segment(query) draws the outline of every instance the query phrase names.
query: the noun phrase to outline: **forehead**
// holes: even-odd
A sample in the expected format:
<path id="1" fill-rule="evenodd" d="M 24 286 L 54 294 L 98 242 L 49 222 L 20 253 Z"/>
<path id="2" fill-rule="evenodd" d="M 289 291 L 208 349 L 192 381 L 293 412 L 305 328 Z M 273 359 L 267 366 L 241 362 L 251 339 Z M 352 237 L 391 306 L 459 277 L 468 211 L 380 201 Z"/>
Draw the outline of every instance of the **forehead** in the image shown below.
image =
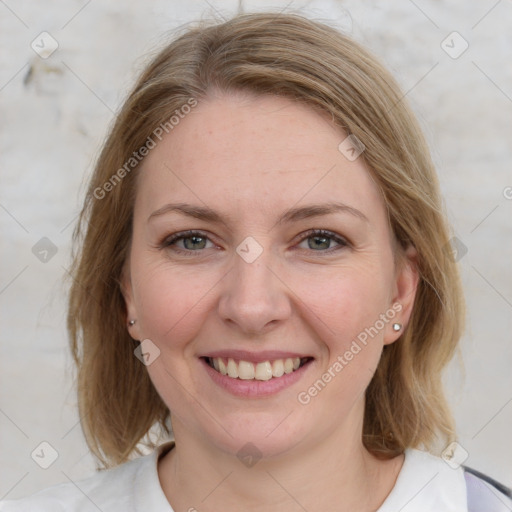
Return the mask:
<path id="1" fill-rule="evenodd" d="M 204 205 L 230 213 L 236 210 L 238 215 L 273 214 L 299 203 L 312 203 L 342 201 L 351 206 L 366 210 L 377 215 L 385 212 L 380 194 L 362 158 L 350 162 L 337 148 L 347 135 L 333 124 L 329 116 L 320 114 L 309 107 L 281 97 L 236 95 L 222 94 L 201 102 L 166 135 L 147 156 L 142 165 L 137 194 L 136 211 L 149 214 L 167 202 L 181 201 Z"/>

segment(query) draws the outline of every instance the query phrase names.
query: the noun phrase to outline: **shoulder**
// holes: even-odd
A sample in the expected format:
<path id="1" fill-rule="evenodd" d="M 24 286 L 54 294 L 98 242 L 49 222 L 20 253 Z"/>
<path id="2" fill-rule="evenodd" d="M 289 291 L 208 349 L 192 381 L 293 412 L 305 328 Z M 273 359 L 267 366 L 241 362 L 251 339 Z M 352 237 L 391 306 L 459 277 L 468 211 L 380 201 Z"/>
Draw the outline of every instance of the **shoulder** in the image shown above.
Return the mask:
<path id="1" fill-rule="evenodd" d="M 0 503 L 0 512 L 85 512 L 103 510 L 121 511 L 126 512 L 133 510 L 133 494 L 138 477 L 147 469 L 151 469 L 151 463 L 156 454 L 150 454 L 130 461 L 111 469 L 101 470 L 86 478 L 72 483 L 72 481 L 54 485 L 41 490 L 25 498 L 14 500 L 5 500 Z"/>
<path id="2" fill-rule="evenodd" d="M 489 476 L 466 466 L 463 468 L 466 483 L 468 503 L 468 512 L 510 512 L 512 509 L 512 493 L 511 489 L 498 482 Z"/>
<path id="3" fill-rule="evenodd" d="M 395 512 L 399 509 L 403 512 L 430 512 L 434 510 L 446 512 L 512 512 L 512 503 L 510 499 L 510 490 L 483 474 L 459 465 L 450 464 L 443 459 L 427 452 L 416 449 L 407 449 L 403 466 L 391 492 L 378 512 Z"/>

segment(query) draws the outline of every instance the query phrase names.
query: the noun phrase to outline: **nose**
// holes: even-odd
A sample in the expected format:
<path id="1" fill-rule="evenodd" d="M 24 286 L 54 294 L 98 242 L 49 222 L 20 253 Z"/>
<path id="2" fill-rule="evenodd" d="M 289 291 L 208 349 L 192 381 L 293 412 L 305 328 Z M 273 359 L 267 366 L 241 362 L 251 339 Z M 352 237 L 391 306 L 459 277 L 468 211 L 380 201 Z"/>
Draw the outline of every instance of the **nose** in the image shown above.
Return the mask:
<path id="1" fill-rule="evenodd" d="M 244 334 L 261 334 L 268 330 L 270 326 L 276 326 L 291 315 L 290 289 L 279 274 L 279 270 L 277 264 L 272 264 L 270 251 L 266 249 L 255 261 L 249 263 L 237 254 L 234 259 L 234 265 L 222 281 L 222 289 L 218 307 L 219 316 L 223 321 L 235 326 Z"/>

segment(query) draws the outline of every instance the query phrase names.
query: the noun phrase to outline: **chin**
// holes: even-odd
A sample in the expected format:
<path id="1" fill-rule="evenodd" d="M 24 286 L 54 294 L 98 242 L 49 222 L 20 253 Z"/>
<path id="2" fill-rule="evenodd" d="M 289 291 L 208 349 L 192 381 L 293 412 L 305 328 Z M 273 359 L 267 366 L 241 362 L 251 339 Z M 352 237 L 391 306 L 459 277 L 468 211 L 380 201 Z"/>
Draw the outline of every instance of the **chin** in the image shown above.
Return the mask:
<path id="1" fill-rule="evenodd" d="M 217 429 L 216 435 L 211 436 L 211 442 L 227 453 L 240 457 L 246 454 L 266 458 L 278 456 L 295 448 L 306 437 L 307 421 L 297 419 L 297 411 L 292 412 L 284 410 L 279 414 L 272 414 L 264 412 L 246 414 L 231 418 L 222 424 L 231 435 L 223 429 Z"/>

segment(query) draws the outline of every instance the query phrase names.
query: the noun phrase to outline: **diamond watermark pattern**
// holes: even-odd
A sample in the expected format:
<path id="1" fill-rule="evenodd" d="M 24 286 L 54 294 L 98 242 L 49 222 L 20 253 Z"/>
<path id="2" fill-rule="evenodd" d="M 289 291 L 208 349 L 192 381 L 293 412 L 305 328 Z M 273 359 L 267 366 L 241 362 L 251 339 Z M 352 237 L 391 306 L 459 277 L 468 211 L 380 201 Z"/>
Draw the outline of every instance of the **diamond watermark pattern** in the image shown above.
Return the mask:
<path id="1" fill-rule="evenodd" d="M 149 339 L 144 339 L 140 344 L 134 351 L 135 356 L 146 366 L 148 366 L 154 362 L 160 355 L 160 349 Z"/>
<path id="2" fill-rule="evenodd" d="M 463 37 L 459 32 L 453 31 L 441 42 L 441 47 L 452 59 L 456 59 L 460 57 L 468 48 L 469 44 Z"/>
<path id="3" fill-rule="evenodd" d="M 49 443 L 47 441 L 43 441 L 31 452 L 31 457 L 42 469 L 46 469 L 50 467 L 57 459 L 59 455 L 56 449 Z"/>
<path id="4" fill-rule="evenodd" d="M 57 49 L 59 45 L 57 41 L 52 35 L 45 31 L 43 31 L 31 42 L 31 47 L 42 59 L 46 59 L 50 57 Z"/>
<path id="5" fill-rule="evenodd" d="M 236 251 L 247 263 L 251 263 L 255 261 L 259 257 L 263 251 L 263 248 L 253 237 L 249 236 L 242 241 L 237 247 Z"/>
<path id="6" fill-rule="evenodd" d="M 453 469 L 458 469 L 468 458 L 469 454 L 458 442 L 453 442 L 446 447 L 443 451 L 441 455 L 442 459 Z"/>
<path id="7" fill-rule="evenodd" d="M 445 246 L 444 249 L 446 256 L 451 257 L 456 262 L 460 261 L 463 257 L 467 254 L 468 250 L 467 246 L 458 238 L 454 236 L 450 240 Z"/>
<path id="8" fill-rule="evenodd" d="M 58 251 L 57 247 L 51 240 L 46 237 L 42 237 L 32 248 L 32 252 L 41 262 L 46 263 L 52 259 Z"/>
<path id="9" fill-rule="evenodd" d="M 355 161 L 361 154 L 365 149 L 365 145 L 354 135 L 350 135 L 346 138 L 339 144 L 338 149 L 348 161 Z"/>
<path id="10" fill-rule="evenodd" d="M 262 458 L 262 454 L 260 450 L 252 443 L 248 441 L 237 453 L 237 457 L 246 467 L 251 468 Z"/>

